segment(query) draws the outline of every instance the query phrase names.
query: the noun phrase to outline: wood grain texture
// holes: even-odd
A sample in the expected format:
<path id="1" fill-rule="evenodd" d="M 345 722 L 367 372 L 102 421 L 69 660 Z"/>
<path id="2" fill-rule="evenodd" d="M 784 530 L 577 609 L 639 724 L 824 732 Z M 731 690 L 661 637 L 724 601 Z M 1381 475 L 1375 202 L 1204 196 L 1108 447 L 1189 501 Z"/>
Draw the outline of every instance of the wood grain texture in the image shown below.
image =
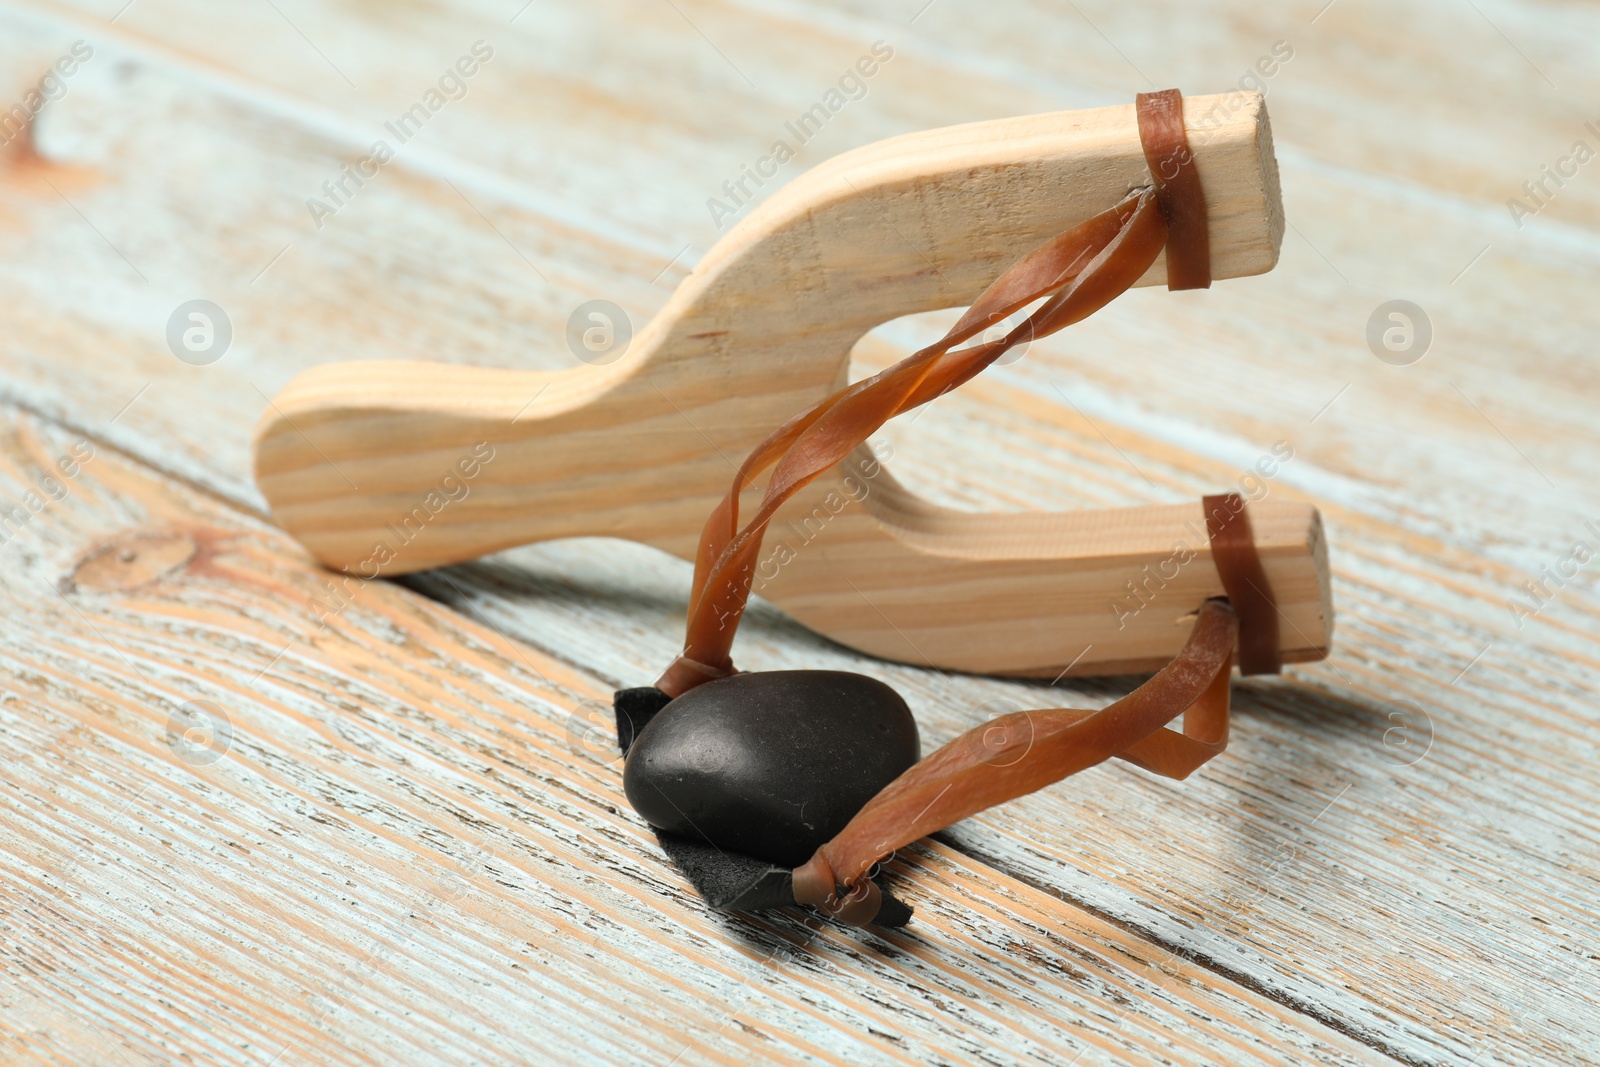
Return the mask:
<path id="1" fill-rule="evenodd" d="M 1115 102 L 1145 87 L 1129 61 L 1161 84 L 1228 85 L 1281 38 L 1296 55 L 1269 84 L 1290 229 L 1278 270 L 1201 294 L 1132 293 L 1059 344 L 1041 344 L 891 434 L 893 474 L 924 498 L 965 510 L 1161 505 L 1232 486 L 1280 439 L 1295 448 L 1268 497 L 1318 503 L 1326 517 L 1343 620 L 1335 659 L 1241 691 L 1233 748 L 1200 779 L 1174 789 L 1115 767 L 954 829 L 949 843 L 1168 945 L 1185 967 L 1216 969 L 1411 1063 L 1586 1062 L 1600 1041 L 1585 990 L 1595 985 L 1594 812 L 1574 785 L 1596 766 L 1596 577 L 1586 569 L 1519 629 L 1505 601 L 1564 557 L 1600 509 L 1588 479 L 1600 382 L 1592 368 L 1600 188 L 1586 170 L 1519 230 L 1503 201 L 1581 136 L 1595 92 L 1596 12 L 1583 6 L 1465 7 L 1435 2 L 1317 5 L 1078 5 L 1086 22 L 1022 4 L 978 24 L 941 2 L 911 25 L 844 4 L 763 2 L 632 9 L 532 10 L 501 37 L 504 63 L 321 232 L 308 225 L 303 199 L 369 146 L 372 134 L 496 18 L 489 7 L 437 6 L 380 22 L 345 8 L 283 8 L 373 96 L 359 97 L 275 14 L 143 1 L 112 28 L 42 7 L 6 5 L 5 68 L 29 82 L 88 26 L 112 63 L 87 68 L 38 130 L 51 177 L 82 215 L 24 166 L 9 164 L 3 187 L 7 393 L 248 507 L 263 507 L 249 482 L 246 429 L 278 386 L 309 365 L 366 353 L 549 370 L 569 311 L 604 295 L 644 322 L 715 234 L 703 202 L 880 35 L 895 41 L 898 56 L 795 165 L 892 134 L 962 121 Z M 656 673 L 678 644 L 688 569 L 648 549 L 574 540 L 409 581 L 613 685 Z M 748 666 L 858 666 L 906 692 L 931 743 L 1024 702 L 1096 703 L 1128 688 L 1115 680 L 1045 689 L 859 661 L 764 610 L 751 615 L 737 653 Z M 199 294 L 224 302 L 238 327 L 235 353 L 207 369 L 178 365 L 160 337 L 170 308 Z M 1379 363 L 1361 338 L 1371 310 L 1396 295 L 1421 302 L 1437 326 L 1434 352 L 1410 368 Z M 883 365 L 941 328 L 922 319 L 890 324 L 857 348 L 864 369 Z M 751 92 L 705 37 L 759 78 Z M 146 274 L 142 280 L 83 220 L 89 219 Z M 1522 56 L 1550 69 L 1553 92 Z"/>
<path id="2" fill-rule="evenodd" d="M 0 974 L 0 1048 L 6 1060 L 269 1062 L 924 1062 L 952 1055 L 969 1062 L 1383 1062 L 1366 1048 L 1222 979 L 1167 972 L 1164 950 L 937 845 L 914 848 L 894 865 L 919 918 L 913 931 L 867 935 L 787 914 L 745 920 L 709 913 L 670 867 L 620 793 L 601 682 L 387 582 L 359 586 L 332 612 L 324 574 L 283 534 L 105 450 L 93 451 L 6 547 L 5 620 L 0 649 L 8 679 L 0 710 L 0 919 L 6 934 Z M 6 409 L 0 453 L 2 499 L 22 498 L 80 439 Z M 183 709 L 205 701 L 213 725 L 197 742 Z"/>
<path id="3" fill-rule="evenodd" d="M 786 420 L 841 386 L 857 341 L 897 310 L 912 313 L 968 304 L 1027 250 L 1098 215 L 1150 179 L 1133 104 L 955 126 L 892 138 L 834 157 L 785 186 L 719 241 L 630 345 L 615 305 L 580 316 L 565 340 L 577 356 L 605 365 L 551 373 L 393 361 L 338 362 L 302 372 L 272 399 L 254 433 L 254 477 L 276 520 L 331 568 L 387 577 L 471 559 L 528 542 L 579 536 L 629 537 L 693 560 L 705 518 L 727 490 L 730 466 Z M 825 636 L 880 657 L 979 673 L 1053 675 L 1158 669 L 1183 646 L 1194 605 L 1223 592 L 1198 505 L 1017 518 L 971 515 L 916 500 L 865 451 L 799 493 L 774 520 L 778 530 L 752 575 L 767 597 Z M 1188 142 L 1205 185 L 1214 278 L 1262 274 L 1276 262 L 1284 226 L 1268 121 L 1261 96 L 1196 95 L 1183 102 Z M 1279 658 L 1295 663 L 1325 656 L 1332 629 L 1325 546 L 1315 509 L 1266 505 L 1253 519 L 1275 597 L 1287 617 Z M 600 352 L 574 347 L 574 331 L 605 330 Z M 1115 610 L 1124 599 L 1140 604 L 1159 587 L 1164 597 L 1155 611 Z M 1164 252 L 1138 284 L 1165 283 Z M 1069 662 L 1062 650 L 1092 646 Z"/>

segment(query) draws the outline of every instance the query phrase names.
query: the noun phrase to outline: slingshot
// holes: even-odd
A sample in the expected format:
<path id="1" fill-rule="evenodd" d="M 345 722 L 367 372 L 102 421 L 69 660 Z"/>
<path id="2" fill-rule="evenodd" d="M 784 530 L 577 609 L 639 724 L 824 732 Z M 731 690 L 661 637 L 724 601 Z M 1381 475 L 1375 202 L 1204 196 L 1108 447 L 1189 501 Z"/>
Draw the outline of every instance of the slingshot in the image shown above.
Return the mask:
<path id="1" fill-rule="evenodd" d="M 255 476 L 278 521 L 327 565 L 367 577 L 397 575 L 539 540 L 588 535 L 628 537 L 694 560 L 704 519 L 725 493 L 736 463 L 773 428 L 844 385 L 851 347 L 869 330 L 895 315 L 971 304 L 1022 252 L 1102 214 L 1151 181 L 1132 106 L 983 122 L 894 138 L 827 161 L 781 189 L 713 248 L 618 363 L 545 374 L 411 361 L 327 364 L 298 376 L 273 400 L 255 433 Z M 968 514 L 934 506 L 909 492 L 858 449 L 782 503 L 769 529 L 821 531 L 802 549 L 775 533 L 751 565 L 761 594 L 819 633 L 878 657 L 954 670 L 1049 677 L 1157 670 L 1183 646 L 1197 604 L 1225 593 L 1200 503 L 1056 513 Z M 1209 276 L 1224 279 L 1262 273 L 1275 265 L 1283 224 L 1267 114 L 1258 95 L 1237 93 L 1181 101 L 1193 163 L 1203 177 Z M 1276 654 L 1285 663 L 1324 657 L 1333 619 L 1320 516 L 1307 504 L 1265 501 L 1250 507 L 1255 550 L 1282 612 Z M 481 444 L 495 450 L 466 498 L 438 511 L 414 540 L 400 545 L 393 531 L 435 492 L 440 474 Z M 1194 554 L 1138 613 L 1118 618 L 1115 607 L 1169 562 L 1177 545 Z M 1160 248 L 1132 285 L 1166 282 L 1169 258 Z M 871 493 L 858 491 L 871 464 Z"/>
<path id="2" fill-rule="evenodd" d="M 1173 90 L 1139 96 L 1135 107 L 980 124 L 886 141 L 824 164 L 771 200 L 710 253 L 622 363 L 596 371 L 550 375 L 410 364 L 340 364 L 301 375 L 282 393 L 257 431 L 257 476 L 279 519 L 327 563 L 344 567 L 367 558 L 424 478 L 475 443 L 507 457 L 403 555 L 385 556 L 395 574 L 547 537 L 608 533 L 656 544 L 695 560 L 684 650 L 653 685 L 617 692 L 615 705 L 627 796 L 712 906 L 730 911 L 810 904 L 851 924 L 905 925 L 912 913 L 874 878 L 885 855 L 957 821 L 1117 756 L 1165 777 L 1184 778 L 1226 747 L 1232 666 L 1257 674 L 1325 655 L 1332 617 L 1320 520 L 1314 507 L 1274 503 L 1249 507 L 1232 492 L 1189 505 L 1031 516 L 967 516 L 920 503 L 883 472 L 875 494 L 851 492 L 850 469 L 865 473 L 862 443 L 887 421 L 959 387 L 1016 345 L 1080 321 L 1138 283 L 1206 289 L 1214 278 L 1262 272 L 1275 263 L 1282 221 L 1264 106 L 1259 97 L 1184 98 Z M 730 650 L 773 528 L 814 514 L 826 516 L 825 548 L 786 557 L 762 592 L 817 630 L 876 655 L 969 670 L 1016 673 L 1060 671 L 1065 652 L 1089 641 L 1075 673 L 1160 669 L 1130 694 L 1097 711 L 1057 708 L 1015 713 L 978 726 L 922 760 L 910 709 L 882 682 L 842 672 L 737 673 Z M 850 346 L 888 314 L 970 303 L 946 337 L 870 378 L 844 385 Z M 1131 625 L 1106 613 L 1143 567 L 1182 555 L 1183 563 Z M 1026 320 L 996 339 L 985 333 L 1034 304 Z M 728 453 L 745 457 L 730 479 Z"/>

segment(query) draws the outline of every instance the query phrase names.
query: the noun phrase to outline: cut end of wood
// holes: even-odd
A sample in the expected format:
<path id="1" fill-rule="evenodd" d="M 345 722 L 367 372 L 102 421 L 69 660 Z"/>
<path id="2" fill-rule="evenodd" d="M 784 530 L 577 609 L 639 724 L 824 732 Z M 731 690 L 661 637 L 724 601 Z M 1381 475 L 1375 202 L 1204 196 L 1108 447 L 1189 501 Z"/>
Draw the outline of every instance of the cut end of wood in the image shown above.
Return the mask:
<path id="1" fill-rule="evenodd" d="M 1220 255 L 1213 244 L 1214 277 L 1240 277 L 1264 273 L 1277 265 L 1286 224 L 1270 122 L 1265 97 L 1257 92 L 1236 91 L 1224 94 L 1185 98 L 1185 124 L 1205 191 L 1213 231 L 1248 233 L 1250 255 Z M 1216 273 L 1218 260 L 1230 264 L 1230 274 Z"/>
<path id="2" fill-rule="evenodd" d="M 1271 269 L 1277 262 L 1286 225 L 1286 216 L 1282 203 L 1279 174 L 1265 97 L 1261 97 L 1259 104 L 1259 118 L 1256 143 L 1264 185 L 1265 200 L 1267 209 L 1267 225 L 1272 253 L 1272 260 L 1267 269 Z"/>
<path id="3" fill-rule="evenodd" d="M 1235 91 L 1229 93 L 1184 98 L 1185 126 L 1206 198 L 1211 230 L 1213 278 L 1249 277 L 1270 271 L 1278 261 L 1286 220 L 1265 97 L 1256 92 Z M 1160 276 L 1153 281 L 1165 282 L 1164 259 Z"/>

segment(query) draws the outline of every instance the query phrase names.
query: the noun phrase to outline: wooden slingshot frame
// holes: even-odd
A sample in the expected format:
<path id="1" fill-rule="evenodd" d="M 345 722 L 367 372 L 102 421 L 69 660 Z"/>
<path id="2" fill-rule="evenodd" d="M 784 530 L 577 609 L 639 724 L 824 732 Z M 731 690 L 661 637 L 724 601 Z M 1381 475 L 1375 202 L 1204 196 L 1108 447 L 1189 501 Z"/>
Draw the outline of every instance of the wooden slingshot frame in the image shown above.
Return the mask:
<path id="1" fill-rule="evenodd" d="M 977 123 L 892 138 L 834 158 L 790 182 L 717 243 L 616 364 L 557 372 L 516 371 L 422 362 L 356 362 L 325 365 L 298 375 L 270 404 L 255 433 L 255 477 L 277 520 L 325 564 L 370 578 L 459 562 L 527 542 L 596 535 L 629 538 L 693 560 L 705 518 L 728 489 L 733 467 L 770 429 L 846 384 L 851 349 L 869 330 L 897 315 L 967 305 L 1024 251 L 1093 217 L 1150 180 L 1133 105 Z M 771 529 L 818 529 L 815 541 L 760 571 L 759 593 L 817 632 L 883 659 L 984 673 L 1056 676 L 1154 670 L 1174 659 L 1193 629 L 1197 604 L 1225 595 L 1201 503 L 1051 513 L 969 514 L 919 500 L 862 449 L 784 504 Z M 1258 95 L 1237 93 L 1183 99 L 1182 119 L 1204 187 L 1212 278 L 1262 274 L 1276 263 L 1284 223 L 1265 103 Z M 1254 544 L 1280 613 L 1278 660 L 1298 663 L 1326 656 L 1333 620 L 1321 516 L 1308 504 L 1263 500 L 1250 506 Z M 395 534 L 453 463 L 482 444 L 495 450 L 465 498 L 430 516 L 419 536 L 400 547 Z M 1136 615 L 1118 617 L 1114 607 L 1181 549 L 1193 554 Z M 1164 253 L 1136 284 L 1166 284 Z"/>

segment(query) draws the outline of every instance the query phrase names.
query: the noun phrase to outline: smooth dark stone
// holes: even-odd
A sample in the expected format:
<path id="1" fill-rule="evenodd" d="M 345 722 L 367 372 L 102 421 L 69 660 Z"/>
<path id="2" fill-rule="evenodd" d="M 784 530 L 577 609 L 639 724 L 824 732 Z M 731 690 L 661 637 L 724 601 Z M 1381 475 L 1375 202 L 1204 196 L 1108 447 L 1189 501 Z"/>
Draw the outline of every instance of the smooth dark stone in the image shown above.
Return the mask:
<path id="1" fill-rule="evenodd" d="M 865 676 L 835 671 L 785 671 L 742 674 L 704 684 L 676 699 L 654 715 L 631 746 L 624 772 L 625 793 L 635 810 L 653 826 L 750 857 L 792 868 L 806 862 L 818 847 L 836 835 L 870 798 L 918 760 L 921 751 L 916 724 L 903 699 L 889 686 Z"/>

